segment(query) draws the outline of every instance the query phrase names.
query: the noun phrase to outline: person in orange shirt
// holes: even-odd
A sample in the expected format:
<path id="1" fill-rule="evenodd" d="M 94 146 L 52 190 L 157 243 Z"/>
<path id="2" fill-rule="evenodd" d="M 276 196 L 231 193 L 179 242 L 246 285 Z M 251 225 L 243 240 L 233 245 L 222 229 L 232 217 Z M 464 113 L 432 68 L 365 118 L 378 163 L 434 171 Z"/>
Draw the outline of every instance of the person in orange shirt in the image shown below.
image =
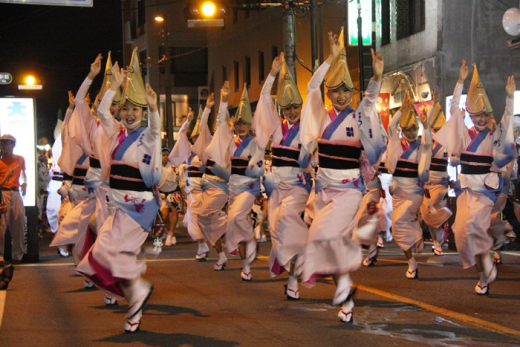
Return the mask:
<path id="1" fill-rule="evenodd" d="M 24 254 L 26 253 L 25 234 L 25 211 L 21 194 L 25 197 L 26 191 L 26 187 L 25 162 L 23 157 L 13 154 L 13 150 L 17 141 L 13 135 L 5 134 L 0 137 L 0 145 L 3 154 L 0 160 L 0 184 L 3 180 L 2 191 L 2 202 L 8 207 L 8 211 L 0 218 L 0 261 L 4 260 L 5 233 L 8 226 L 12 239 L 12 263 L 20 263 Z M 20 185 L 20 176 L 22 176 L 23 184 Z"/>

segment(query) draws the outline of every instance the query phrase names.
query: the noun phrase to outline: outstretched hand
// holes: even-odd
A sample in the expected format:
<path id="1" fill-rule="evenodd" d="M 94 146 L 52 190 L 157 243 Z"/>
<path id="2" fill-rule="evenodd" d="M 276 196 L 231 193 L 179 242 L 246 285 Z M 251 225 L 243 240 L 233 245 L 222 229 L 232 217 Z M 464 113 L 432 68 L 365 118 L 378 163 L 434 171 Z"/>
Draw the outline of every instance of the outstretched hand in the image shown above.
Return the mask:
<path id="1" fill-rule="evenodd" d="M 149 83 L 146 83 L 146 91 L 145 96 L 150 112 L 156 112 L 158 111 L 157 102 L 157 95 L 155 91 L 154 91 Z"/>
<path id="2" fill-rule="evenodd" d="M 425 109 L 423 108 L 420 116 L 419 117 L 420 121 L 422 124 L 425 130 L 429 128 L 429 126 L 428 116 Z"/>
<path id="3" fill-rule="evenodd" d="M 383 73 L 384 67 L 384 58 L 380 55 L 378 51 L 373 51 L 375 50 L 371 49 L 372 61 L 372 63 L 374 75 L 373 79 L 377 82 L 381 81 Z"/>
<path id="4" fill-rule="evenodd" d="M 190 106 L 188 109 L 187 121 L 190 123 L 191 123 L 194 117 L 194 112 L 192 108 Z"/>
<path id="5" fill-rule="evenodd" d="M 209 109 L 213 108 L 214 104 L 215 105 L 214 95 L 213 91 L 209 96 L 206 102 L 206 106 L 205 107 Z"/>
<path id="6" fill-rule="evenodd" d="M 74 94 L 70 91 L 68 91 L 69 109 L 73 109 L 75 106 L 75 99 Z"/>
<path id="7" fill-rule="evenodd" d="M 227 102 L 229 94 L 230 94 L 229 81 L 225 81 L 221 89 L 221 101 L 223 102 Z"/>
<path id="8" fill-rule="evenodd" d="M 458 84 L 463 84 L 468 75 L 468 65 L 467 67 L 466 62 L 463 58 L 461 67 L 459 71 L 459 73 Z"/>
<path id="9" fill-rule="evenodd" d="M 228 123 L 228 126 L 231 132 L 235 131 L 234 130 L 234 128 L 235 116 L 231 116 L 233 117 L 230 117 L 230 119 Z"/>
<path id="10" fill-rule="evenodd" d="M 99 73 L 101 70 L 101 66 L 102 58 L 103 58 L 101 54 L 98 54 L 98 55 L 93 63 L 91 64 L 90 71 L 89 76 L 88 74 L 89 79 L 93 80 Z"/>
<path id="11" fill-rule="evenodd" d="M 341 43 L 339 42 L 338 35 L 334 34 L 330 32 L 329 31 L 328 36 L 330 47 L 330 55 L 327 60 L 329 64 L 333 62 L 341 53 Z"/>
<path id="12" fill-rule="evenodd" d="M 119 67 L 117 62 L 114 63 L 112 70 L 112 75 L 114 79 L 114 81 L 110 87 L 113 91 L 117 91 L 117 90 L 123 83 L 127 75 L 127 71 Z"/>
<path id="13" fill-rule="evenodd" d="M 273 61 L 272 66 L 270 73 L 271 76 L 276 77 L 276 76 L 281 70 L 283 66 L 283 61 L 284 53 L 282 52 L 281 51 L 280 55 L 275 57 Z"/>

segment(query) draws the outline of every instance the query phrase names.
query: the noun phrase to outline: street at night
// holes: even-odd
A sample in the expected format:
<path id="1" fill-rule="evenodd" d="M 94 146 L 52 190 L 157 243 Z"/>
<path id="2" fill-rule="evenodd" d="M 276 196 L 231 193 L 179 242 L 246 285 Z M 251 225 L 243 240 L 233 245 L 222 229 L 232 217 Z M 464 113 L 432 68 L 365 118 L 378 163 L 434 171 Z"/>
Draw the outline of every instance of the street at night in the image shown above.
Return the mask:
<path id="1" fill-rule="evenodd" d="M 386 245 L 374 267 L 362 267 L 351 275 L 358 288 L 355 298 L 354 324 L 342 323 L 335 316 L 338 309 L 330 303 L 335 287 L 330 278 L 319 281 L 311 290 L 300 285 L 301 297 L 300 301 L 288 301 L 283 293 L 286 276 L 270 279 L 268 268 L 268 255 L 271 243 L 260 243 L 260 255 L 252 265 L 253 282 L 240 280 L 240 260 L 229 260 L 225 271 L 214 271 L 215 253 L 213 249 L 207 262 L 194 261 L 196 246 L 185 233 L 180 233 L 177 246 L 165 247 L 158 258 L 148 262 L 148 269 L 144 277 L 157 287 L 147 306 L 139 334 L 125 334 L 120 327 L 126 308 L 126 301 L 112 308 L 103 305 L 103 296 L 98 290 L 82 288 L 83 278 L 73 276 L 74 267 L 71 258 L 61 258 L 46 246 L 50 238 L 47 234 L 42 243 L 42 260 L 39 264 L 17 266 L 13 282 L 6 292 L 0 292 L 0 309 L 5 299 L 5 307 L 1 323 L 0 346 L 158 346 L 346 346 L 516 346 L 520 344 L 519 300 L 520 258 L 517 252 L 504 252 L 504 262 L 499 268 L 499 276 L 487 297 L 481 297 L 472 292 L 475 281 L 474 271 L 461 269 L 459 255 L 448 251 L 445 256 L 437 257 L 428 252 L 418 256 L 420 273 L 418 281 L 405 279 L 406 264 L 401 252 L 393 243 Z M 152 246 L 150 239 L 144 247 Z"/>
<path id="2" fill-rule="evenodd" d="M 520 2 L 513 0 L 0 0 L 0 273 L 0 346 L 176 346 L 181 347 L 300 346 L 520 346 Z"/>

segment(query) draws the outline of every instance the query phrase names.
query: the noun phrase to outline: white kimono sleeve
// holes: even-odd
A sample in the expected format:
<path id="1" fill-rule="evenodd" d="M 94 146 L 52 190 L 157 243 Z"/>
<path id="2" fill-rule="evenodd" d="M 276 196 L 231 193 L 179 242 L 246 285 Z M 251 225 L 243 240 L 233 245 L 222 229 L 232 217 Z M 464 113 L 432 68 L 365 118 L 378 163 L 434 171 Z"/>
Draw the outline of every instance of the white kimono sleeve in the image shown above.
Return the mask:
<path id="1" fill-rule="evenodd" d="M 401 156 L 403 152 L 399 135 L 398 124 L 400 119 L 402 115 L 400 109 L 394 116 L 388 126 L 388 145 L 385 166 L 391 175 L 395 170 L 397 162 Z"/>
<path id="2" fill-rule="evenodd" d="M 85 101 L 85 96 L 92 82 L 92 80 L 87 77 L 82 84 L 75 98 L 75 109 L 68 123 L 70 137 L 76 144 L 80 146 L 85 154 L 89 156 L 92 154 L 91 132 L 95 127 L 97 122 L 88 105 Z"/>
<path id="3" fill-rule="evenodd" d="M 67 111 L 62 128 L 61 132 L 62 140 L 62 152 L 58 160 L 58 164 L 62 171 L 66 173 L 71 176 L 73 175 L 75 165 L 83 153 L 82 148 L 73 141 L 70 136 L 69 122 L 72 116 L 73 110 L 67 108 Z"/>
<path id="4" fill-rule="evenodd" d="M 423 135 L 421 139 L 421 144 L 419 149 L 417 161 L 418 161 L 418 177 L 421 182 L 426 183 L 429 179 L 429 170 L 431 162 L 432 152 L 432 140 L 431 129 L 429 128 L 424 130 Z"/>
<path id="5" fill-rule="evenodd" d="M 150 188 L 159 183 L 162 175 L 162 168 L 161 141 L 160 132 L 161 126 L 160 117 L 158 111 L 153 112 L 149 112 L 149 127 L 143 131 L 138 140 L 139 144 L 137 147 L 137 158 L 136 158 L 141 175 L 146 186 Z"/>
<path id="6" fill-rule="evenodd" d="M 210 143 L 212 139 L 212 136 L 208 126 L 208 119 L 212 109 L 206 107 L 203 112 L 200 123 L 200 134 L 197 140 L 194 144 L 192 150 L 199 158 L 204 165 L 208 158 L 205 149 Z"/>
<path id="7" fill-rule="evenodd" d="M 377 163 L 382 154 L 385 150 L 385 144 L 381 132 L 380 119 L 376 107 L 376 103 L 381 87 L 381 81 L 377 82 L 373 79 L 370 79 L 370 81 L 362 101 L 355 112 L 358 117 L 358 127 L 360 134 L 360 138 L 365 152 L 371 165 Z"/>
<path id="8" fill-rule="evenodd" d="M 463 84 L 457 84 L 454 91 L 452 102 L 450 108 L 451 117 L 435 135 L 434 139 L 446 148 L 450 157 L 450 162 L 452 166 L 458 165 L 460 158 L 460 154 L 465 151 L 471 142 L 471 140 L 464 122 L 464 117 L 461 113 L 460 108 L 460 100 L 463 88 Z"/>
<path id="9" fill-rule="evenodd" d="M 108 89 L 106 92 L 98 108 L 98 116 L 100 121 L 100 125 L 96 131 L 94 141 L 94 154 L 99 161 L 102 169 L 102 179 L 107 181 L 110 172 L 111 158 L 112 152 L 118 144 L 118 136 L 123 127 L 112 115 L 110 112 L 110 106 L 115 95 L 115 91 Z"/>
<path id="10" fill-rule="evenodd" d="M 218 126 L 216 131 L 210 144 L 206 148 L 206 154 L 214 160 L 216 164 L 223 168 L 227 168 L 230 164 L 230 158 L 229 149 L 234 137 L 232 132 L 229 128 L 226 119 L 227 102 L 221 102 L 219 107 L 218 120 Z"/>
<path id="11" fill-rule="evenodd" d="M 320 86 L 323 81 L 325 75 L 330 67 L 330 63 L 324 62 L 313 75 L 308 85 L 308 96 L 302 111 L 300 125 L 300 140 L 303 149 L 312 154 L 315 150 L 317 146 L 316 140 L 321 136 L 320 131 L 325 118 L 328 115 L 321 95 Z"/>
<path id="12" fill-rule="evenodd" d="M 187 132 L 190 122 L 187 118 L 181 127 L 179 131 L 177 140 L 173 149 L 169 156 L 169 160 L 174 166 L 179 167 L 188 159 L 192 152 L 192 146 L 187 136 Z"/>
<path id="13" fill-rule="evenodd" d="M 506 105 L 504 114 L 501 120 L 493 134 L 493 166 L 499 169 L 501 169 L 514 159 L 516 150 L 515 146 L 513 130 L 514 112 L 514 100 L 506 96 Z"/>
<path id="14" fill-rule="evenodd" d="M 281 124 L 281 120 L 271 97 L 271 92 L 275 79 L 276 78 L 269 74 L 262 89 L 260 97 L 258 101 L 253 120 L 253 129 L 255 133 L 257 143 L 259 148 L 266 148 L 270 137 L 277 133 L 276 140 L 273 136 L 273 143 L 279 143 L 282 139 Z"/>

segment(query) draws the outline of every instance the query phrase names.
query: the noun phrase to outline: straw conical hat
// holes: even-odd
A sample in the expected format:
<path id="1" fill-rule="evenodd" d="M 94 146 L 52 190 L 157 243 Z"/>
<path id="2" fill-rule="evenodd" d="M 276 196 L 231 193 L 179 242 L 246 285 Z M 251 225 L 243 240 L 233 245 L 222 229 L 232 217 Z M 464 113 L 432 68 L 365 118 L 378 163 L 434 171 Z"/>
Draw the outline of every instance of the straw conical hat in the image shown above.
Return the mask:
<path id="1" fill-rule="evenodd" d="M 277 101 L 278 105 L 282 108 L 286 108 L 292 105 L 298 107 L 302 105 L 303 101 L 293 77 L 287 67 L 285 60 L 285 55 L 282 59 L 283 63 L 283 66 L 279 74 L 278 81 L 278 90 Z"/>
<path id="2" fill-rule="evenodd" d="M 147 107 L 147 104 L 145 96 L 145 89 L 140 67 L 139 62 L 137 48 L 135 48 L 133 52 L 128 72 L 126 81 L 124 86 L 120 104 L 123 105 L 127 100 L 131 102 L 135 105 L 143 107 Z"/>
<path id="3" fill-rule="evenodd" d="M 240 101 L 235 116 L 235 124 L 241 121 L 247 124 L 251 124 L 252 122 L 253 115 L 252 114 L 251 107 L 247 90 L 247 85 L 248 84 L 244 83 L 244 87 Z"/>
<path id="4" fill-rule="evenodd" d="M 437 102 L 434 107 L 432 117 L 430 120 L 430 127 L 433 129 L 440 129 L 446 122 L 446 120 L 444 112 L 439 102 Z"/>
<path id="5" fill-rule="evenodd" d="M 354 89 L 347 62 L 346 56 L 346 52 L 344 46 L 344 31 L 342 26 L 341 34 L 340 32 L 339 40 L 341 51 L 340 55 L 333 61 L 325 77 L 325 86 L 329 89 L 333 90 L 338 88 L 344 85 L 349 91 Z"/>
<path id="6" fill-rule="evenodd" d="M 481 81 L 477 69 L 476 64 L 474 64 L 474 69 L 472 79 L 470 83 L 466 103 L 466 108 L 467 112 L 473 115 L 485 112 L 489 114 L 493 114 L 493 111 L 486 92 L 483 85 Z"/>
<path id="7" fill-rule="evenodd" d="M 416 112 L 411 98 L 409 104 L 407 107 L 403 108 L 402 113 L 400 120 L 400 125 L 401 129 L 408 129 L 412 127 L 413 125 L 417 125 L 418 127 L 418 122 Z M 409 96 L 408 92 L 407 93 Z"/>

